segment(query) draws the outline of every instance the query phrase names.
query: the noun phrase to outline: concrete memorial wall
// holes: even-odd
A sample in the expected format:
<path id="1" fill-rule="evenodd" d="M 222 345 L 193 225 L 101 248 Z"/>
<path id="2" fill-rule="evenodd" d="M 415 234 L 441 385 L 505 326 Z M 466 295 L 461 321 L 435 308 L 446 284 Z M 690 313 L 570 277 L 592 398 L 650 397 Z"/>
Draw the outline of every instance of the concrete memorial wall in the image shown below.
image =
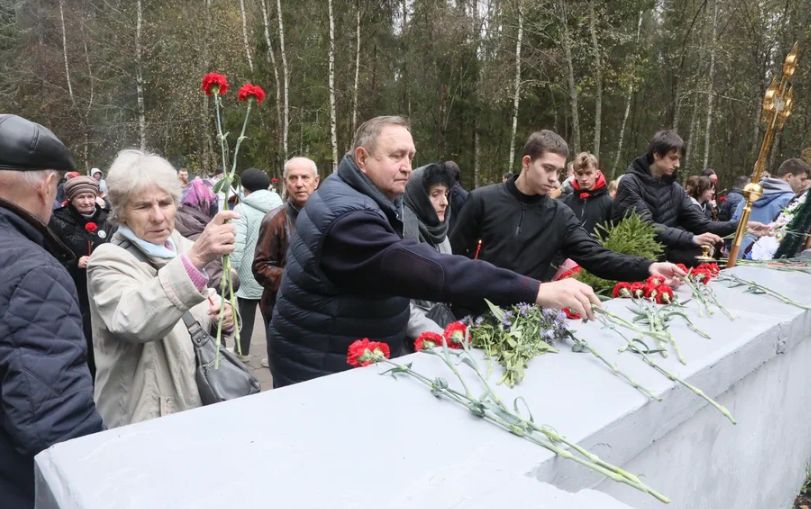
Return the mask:
<path id="1" fill-rule="evenodd" d="M 437 399 L 413 379 L 382 376 L 383 366 L 371 366 L 252 396 L 56 444 L 36 457 L 37 509 L 285 507 L 290 508 L 654 508 L 666 505 L 625 485 L 614 482 L 495 427 L 450 402 Z M 736 318 L 733 322 L 718 312 L 712 317 L 698 317 L 696 302 L 686 304 L 696 325 L 713 336 L 708 341 L 677 322 L 670 326 L 688 363 L 682 366 L 673 356 L 658 361 L 726 406 L 737 419 L 737 426 L 691 392 L 658 374 L 630 352 L 616 353 L 623 341 L 595 323 L 576 323 L 576 333 L 640 383 L 662 398 L 661 403 L 645 397 L 588 354 L 574 353 L 561 344 L 560 353 L 543 355 L 531 361 L 524 381 L 512 390 L 497 384 L 495 389 L 506 402 L 523 395 L 536 422 L 545 423 L 605 459 L 639 475 L 645 483 L 670 497 L 672 508 L 787 508 L 801 486 L 811 454 L 811 313 L 772 299 L 713 282 L 715 293 Z M 731 272 L 768 286 L 799 302 L 810 303 L 811 275 L 740 266 Z M 399 359 L 429 377 L 453 378 L 438 358 L 421 353 Z M 628 301 L 612 300 L 605 307 L 629 318 Z M 493 362 L 489 378 L 496 384 L 501 370 Z M 471 387 L 477 387 L 474 377 L 462 368 Z M 683 287 L 677 292 L 683 301 L 690 293 Z"/>

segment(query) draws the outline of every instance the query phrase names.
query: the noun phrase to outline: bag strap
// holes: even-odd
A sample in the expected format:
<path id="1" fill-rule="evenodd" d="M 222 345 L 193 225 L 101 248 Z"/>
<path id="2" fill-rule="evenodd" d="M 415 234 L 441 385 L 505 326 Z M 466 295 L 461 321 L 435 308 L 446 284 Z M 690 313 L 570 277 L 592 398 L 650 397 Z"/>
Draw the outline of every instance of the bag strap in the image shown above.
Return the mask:
<path id="1" fill-rule="evenodd" d="M 210 340 L 210 335 L 204 330 L 200 324 L 188 310 L 182 316 L 183 321 L 189 332 L 193 343 L 198 347 L 200 347 Z"/>

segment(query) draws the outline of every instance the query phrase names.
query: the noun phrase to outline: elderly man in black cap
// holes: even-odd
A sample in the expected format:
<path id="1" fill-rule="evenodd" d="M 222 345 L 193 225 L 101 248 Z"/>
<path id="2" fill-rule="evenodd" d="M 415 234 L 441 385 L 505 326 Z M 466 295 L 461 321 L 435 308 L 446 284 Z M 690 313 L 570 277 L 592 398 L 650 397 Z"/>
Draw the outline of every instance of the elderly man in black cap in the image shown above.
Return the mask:
<path id="1" fill-rule="evenodd" d="M 34 506 L 33 456 L 54 443 L 102 430 L 102 422 L 93 402 L 92 381 L 86 362 L 86 346 L 75 285 L 64 267 L 55 257 L 65 261 L 74 255 L 47 230 L 61 172 L 74 169 L 74 163 L 67 149 L 53 133 L 42 126 L 15 115 L 0 114 L 0 502 L 4 509 L 28 509 Z"/>

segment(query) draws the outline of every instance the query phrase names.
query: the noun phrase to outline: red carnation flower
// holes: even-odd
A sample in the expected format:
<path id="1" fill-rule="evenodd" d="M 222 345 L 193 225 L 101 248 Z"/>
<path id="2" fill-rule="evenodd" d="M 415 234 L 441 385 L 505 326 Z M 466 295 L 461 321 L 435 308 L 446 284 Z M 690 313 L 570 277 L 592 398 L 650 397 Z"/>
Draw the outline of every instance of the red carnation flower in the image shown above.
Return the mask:
<path id="1" fill-rule="evenodd" d="M 612 291 L 612 296 L 615 298 L 626 298 L 633 297 L 631 290 L 631 284 L 627 282 L 618 282 L 614 287 Z"/>
<path id="2" fill-rule="evenodd" d="M 653 287 L 661 285 L 665 283 L 665 279 L 661 276 L 651 276 L 645 281 L 649 286 L 653 286 Z"/>
<path id="3" fill-rule="evenodd" d="M 275 184 L 279 183 L 279 179 L 277 177 L 273 177 L 272 179 L 271 177 L 271 183 Z"/>
<path id="4" fill-rule="evenodd" d="M 680 269 L 686 273 L 689 269 L 687 268 L 685 264 L 681 263 L 677 263 L 676 266 Z"/>
<path id="5" fill-rule="evenodd" d="M 98 229 L 98 225 L 96 223 L 92 222 L 87 222 L 84 227 L 87 232 L 93 234 L 91 233 L 95 233 Z"/>
<path id="6" fill-rule="evenodd" d="M 203 77 L 201 89 L 209 96 L 214 94 L 225 95 L 227 91 L 228 87 L 227 79 L 225 75 L 217 73 L 208 73 Z"/>
<path id="7" fill-rule="evenodd" d="M 580 265 L 575 265 L 575 266 L 561 274 L 556 280 L 560 280 L 568 278 L 573 276 L 581 272 L 582 268 Z"/>
<path id="8" fill-rule="evenodd" d="M 630 291 L 632 298 L 638 298 L 644 296 L 645 290 L 645 284 L 641 282 L 635 282 L 630 284 Z"/>
<path id="9" fill-rule="evenodd" d="M 704 284 L 708 284 L 713 277 L 713 275 L 708 268 L 702 268 L 699 266 L 691 270 L 690 275 L 694 281 L 699 282 Z"/>
<path id="10" fill-rule="evenodd" d="M 390 358 L 390 348 L 386 343 L 374 341 L 371 341 L 367 338 L 355 340 L 349 347 L 347 355 L 347 363 L 352 366 L 356 367 L 361 366 L 365 366 Z"/>
<path id="11" fill-rule="evenodd" d="M 261 104 L 264 100 L 266 95 L 265 91 L 259 86 L 248 83 L 240 87 L 237 94 L 237 99 L 240 101 L 246 101 L 252 97 L 256 100 L 257 104 Z"/>
<path id="12" fill-rule="evenodd" d="M 572 311 L 569 307 L 566 307 L 562 309 L 562 310 L 568 319 L 578 320 L 579 319 L 583 319 L 581 315 Z"/>
<path id="13" fill-rule="evenodd" d="M 442 345 L 443 341 L 443 336 L 437 333 L 427 331 L 420 334 L 416 339 L 414 345 L 416 351 L 420 351 Z"/>
<path id="14" fill-rule="evenodd" d="M 467 326 L 458 320 L 447 325 L 444 331 L 444 336 L 447 342 L 447 347 L 459 349 L 462 348 L 464 343 L 467 339 Z"/>
<path id="15" fill-rule="evenodd" d="M 672 288 L 666 285 L 661 285 L 658 287 L 656 287 L 656 293 L 655 298 L 657 303 L 662 304 L 668 304 L 672 302 L 674 297 L 674 293 Z"/>
<path id="16" fill-rule="evenodd" d="M 696 269 L 703 270 L 707 271 L 711 276 L 715 277 L 720 273 L 720 269 L 717 263 L 702 263 L 696 267 Z"/>

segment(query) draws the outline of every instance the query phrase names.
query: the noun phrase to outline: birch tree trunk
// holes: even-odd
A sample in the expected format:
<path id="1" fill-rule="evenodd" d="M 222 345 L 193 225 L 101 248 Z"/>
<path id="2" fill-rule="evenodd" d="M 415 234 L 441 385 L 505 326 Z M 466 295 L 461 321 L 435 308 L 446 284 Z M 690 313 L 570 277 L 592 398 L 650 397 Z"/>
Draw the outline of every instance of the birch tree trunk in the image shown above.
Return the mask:
<path id="1" fill-rule="evenodd" d="M 626 105 L 619 135 L 618 146 L 611 172 L 611 180 L 615 178 L 617 168 L 622 152 L 625 131 L 630 112 L 634 89 L 634 83 L 632 79 L 628 86 L 628 90 L 626 98 Z M 637 27 L 636 40 L 635 48 L 639 47 L 641 28 L 643 15 L 643 11 L 639 11 Z"/>
<path id="2" fill-rule="evenodd" d="M 690 124 L 686 146 L 684 162 L 685 160 L 684 166 L 689 172 L 690 168 L 690 162 L 693 157 L 693 150 L 695 146 L 694 135 L 699 122 L 698 111 L 699 107 L 698 100 L 695 100 L 693 110 L 691 117 Z"/>
<path id="3" fill-rule="evenodd" d="M 86 172 L 90 169 L 89 158 L 90 132 L 89 134 L 90 115 L 93 105 L 95 93 L 95 85 L 94 80 L 87 42 L 87 38 L 83 26 L 81 31 L 85 58 L 88 76 L 88 100 L 84 111 L 83 120 L 84 139 L 83 154 Z"/>
<path id="4" fill-rule="evenodd" d="M 240 9 L 242 25 L 243 37 L 243 42 L 247 60 L 251 74 L 253 74 L 254 70 L 253 61 L 250 49 L 247 22 L 245 10 L 244 0 L 240 0 Z"/>
<path id="5" fill-rule="evenodd" d="M 351 131 L 353 135 L 356 130 L 357 126 L 358 94 L 359 82 L 360 53 L 361 43 L 361 17 L 360 0 L 356 1 L 356 30 L 355 34 L 356 38 L 355 59 L 355 69 L 354 78 L 352 108 Z"/>
<path id="6" fill-rule="evenodd" d="M 595 115 L 594 126 L 594 132 L 593 153 L 599 161 L 600 157 L 601 133 L 602 101 L 602 68 L 600 48 L 597 36 L 597 21 L 594 6 L 594 0 L 589 1 L 590 15 L 590 24 L 591 40 L 595 58 L 594 77 L 596 81 Z"/>
<path id="7" fill-rule="evenodd" d="M 260 7 L 262 12 L 264 33 L 265 40 L 267 47 L 266 59 L 271 65 L 273 71 L 274 83 L 274 90 L 279 140 L 281 140 L 282 126 L 282 107 L 280 85 L 278 68 L 274 52 L 270 35 L 270 25 L 266 0 L 260 0 Z"/>
<path id="8" fill-rule="evenodd" d="M 59 0 L 59 8 L 61 27 L 62 40 L 65 71 L 66 80 L 70 99 L 73 106 L 76 107 L 75 99 L 72 88 L 69 66 L 66 37 L 66 32 L 63 7 L 63 0 Z"/>
<path id="9" fill-rule="evenodd" d="M 513 101 L 512 129 L 511 131 L 509 157 L 507 167 L 510 171 L 514 166 L 515 146 L 520 97 L 521 77 L 521 56 L 523 33 L 523 7 L 520 0 L 518 2 L 518 32 L 516 41 L 515 58 L 514 96 Z"/>
<path id="10" fill-rule="evenodd" d="M 146 132 L 145 111 L 143 87 L 142 56 L 142 25 L 143 21 L 142 4 L 142 0 L 137 0 L 136 39 L 135 38 L 136 54 L 136 86 L 138 110 L 139 137 L 140 141 L 139 145 L 141 150 L 145 150 L 146 146 Z"/>
<path id="11" fill-rule="evenodd" d="M 283 12 L 281 6 L 281 0 L 276 0 L 277 7 L 280 43 L 280 51 L 282 59 L 282 67 L 284 87 L 283 96 L 283 112 L 282 141 L 283 149 L 285 160 L 288 155 L 289 112 L 289 73 L 284 38 Z"/>
<path id="12" fill-rule="evenodd" d="M 335 54 L 334 29 L 333 0 L 328 0 L 329 28 L 329 63 L 328 78 L 330 110 L 330 131 L 332 151 L 333 167 L 333 173 L 337 170 L 338 156 L 336 122 L 335 87 L 334 83 L 335 63 L 334 65 Z"/>
<path id="13" fill-rule="evenodd" d="M 715 0 L 712 33 L 712 45 L 710 51 L 710 64 L 708 78 L 707 97 L 707 113 L 704 137 L 704 151 L 702 168 L 707 168 L 710 148 L 710 137 L 712 122 L 714 95 L 714 77 L 716 54 L 717 33 L 718 19 L 718 0 Z"/>
<path id="14" fill-rule="evenodd" d="M 559 5 L 561 13 L 561 24 L 563 31 L 563 40 L 564 54 L 566 62 L 572 122 L 572 144 L 576 155 L 580 150 L 580 130 L 578 110 L 578 94 L 574 77 L 572 54 L 572 44 L 568 27 L 568 21 L 565 9 L 565 0 L 560 0 Z"/>

